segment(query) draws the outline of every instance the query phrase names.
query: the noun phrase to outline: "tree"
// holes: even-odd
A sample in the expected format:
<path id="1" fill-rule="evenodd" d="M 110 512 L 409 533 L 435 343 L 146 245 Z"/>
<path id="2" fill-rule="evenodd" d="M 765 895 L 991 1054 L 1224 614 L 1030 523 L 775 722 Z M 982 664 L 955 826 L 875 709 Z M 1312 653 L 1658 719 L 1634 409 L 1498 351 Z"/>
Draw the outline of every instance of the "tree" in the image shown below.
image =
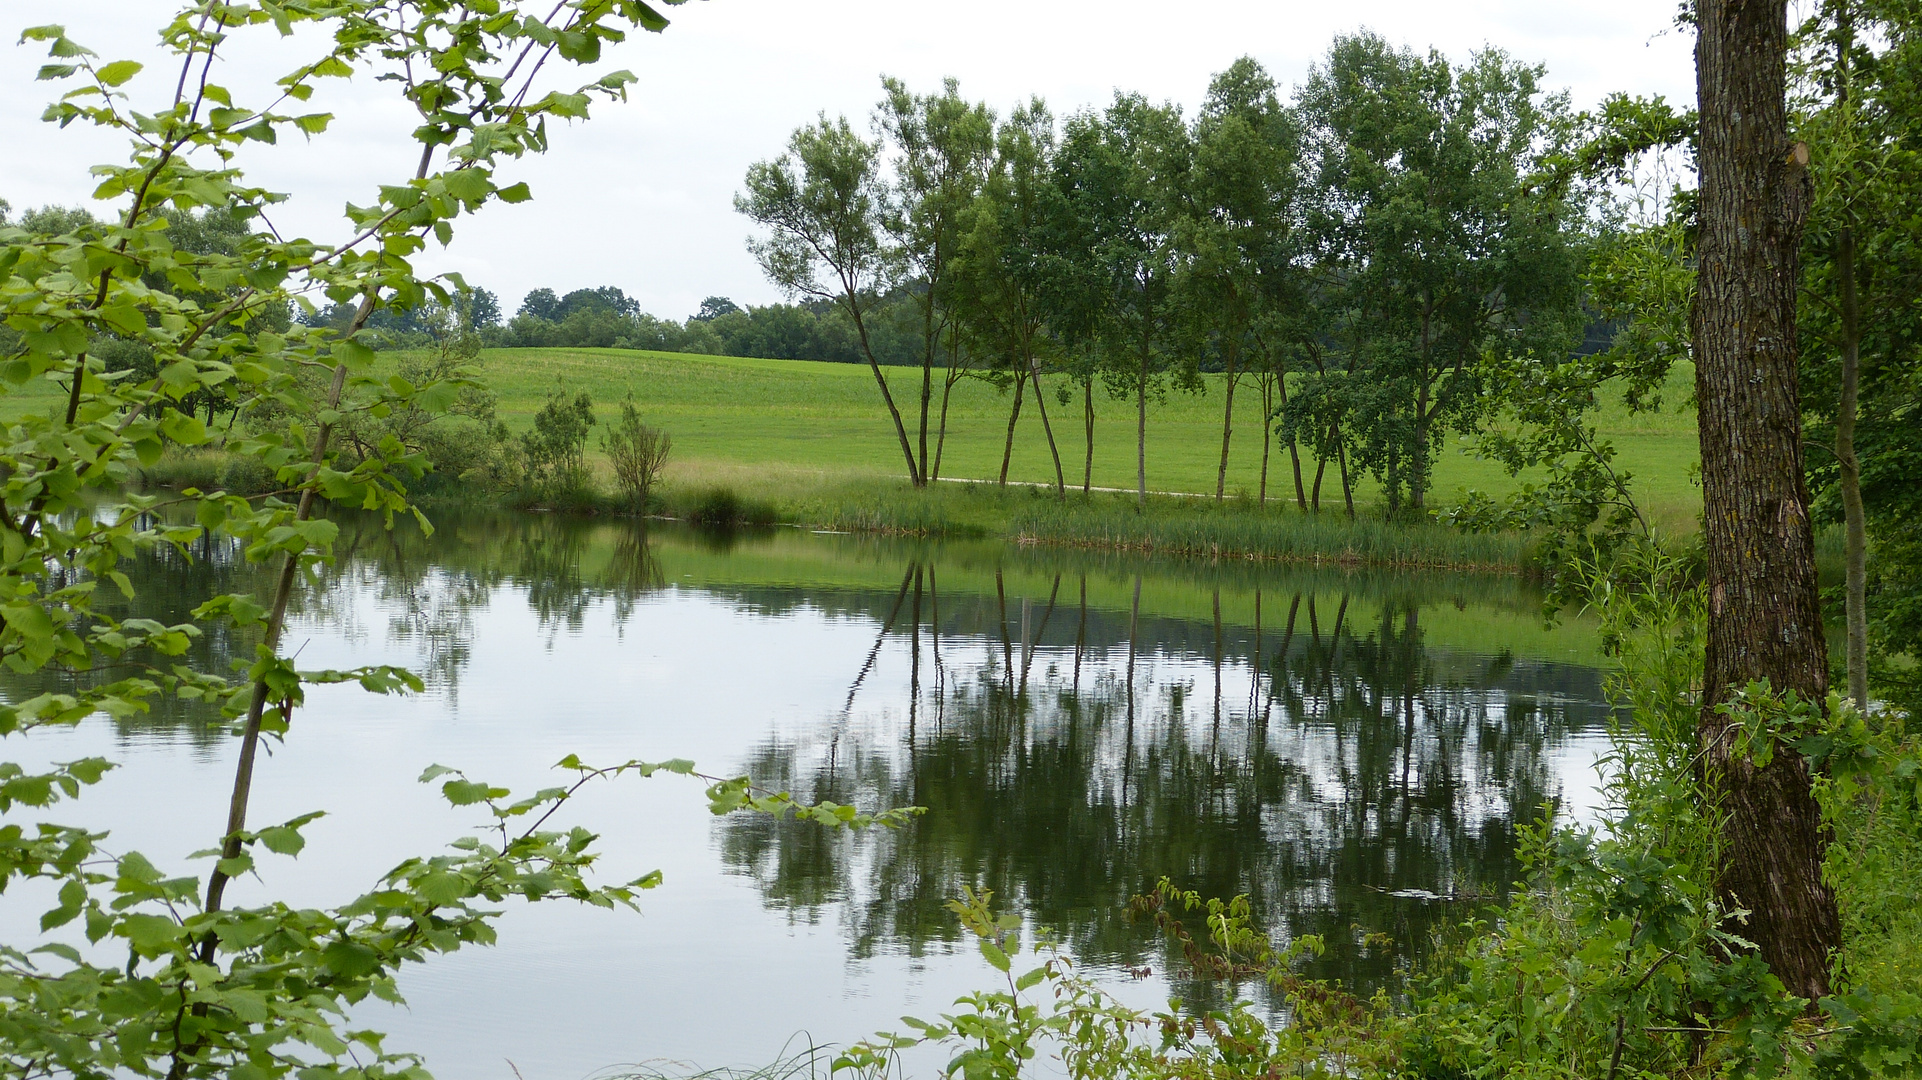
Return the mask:
<path id="1" fill-rule="evenodd" d="M 915 280 L 923 340 L 918 436 L 919 473 L 925 478 L 932 477 L 929 436 L 934 371 L 945 324 L 951 319 L 950 266 L 960 243 L 962 218 L 984 180 L 994 149 L 994 116 L 985 106 L 961 99 L 955 79 L 946 79 L 940 94 L 913 95 L 899 79 L 883 78 L 885 97 L 876 110 L 876 124 L 895 151 L 895 182 L 883 222 Z"/>
<path id="2" fill-rule="evenodd" d="M 1783 751 L 1761 764 L 1733 749 L 1731 692 L 1763 679 L 1777 692 L 1820 702 L 1829 685 L 1802 450 L 1796 328 L 1798 254 L 1811 191 L 1808 148 L 1789 139 L 1785 98 L 1786 0 L 1704 0 L 1696 6 L 1700 187 L 1698 285 L 1692 327 L 1700 433 L 1709 608 L 1699 732 L 1707 778 L 1724 818 L 1718 888 L 1729 903 L 1751 911 L 1747 934 L 1788 990 L 1813 1002 L 1828 993 L 1830 955 L 1842 943 L 1835 897 L 1821 875 L 1827 838 L 1802 755 Z"/>
<path id="3" fill-rule="evenodd" d="M 745 192 L 735 197 L 736 210 L 770 231 L 766 237 L 750 241 L 750 248 L 768 279 L 792 296 L 810 296 L 839 303 L 851 319 L 900 443 L 911 483 L 922 487 L 927 482 L 873 347 L 867 313 L 896 274 L 896 255 L 882 241 L 882 221 L 889 194 L 879 172 L 880 145 L 857 136 L 844 117 L 831 121 L 824 115 L 814 124 L 794 131 L 787 152 L 777 159 L 755 163 L 746 173 Z"/>
<path id="4" fill-rule="evenodd" d="M 737 312 L 741 310 L 731 299 L 719 296 L 709 296 L 703 300 L 697 313 L 691 319 L 699 321 L 711 321 L 724 315 Z"/>
<path id="5" fill-rule="evenodd" d="M 488 289 L 477 287 L 459 292 L 455 306 L 459 309 L 462 328 L 471 332 L 477 332 L 500 325 L 502 318 L 502 311 L 497 295 Z"/>
<path id="6" fill-rule="evenodd" d="M 521 316 L 528 316 L 552 322 L 557 321 L 560 316 L 560 299 L 551 288 L 542 287 L 533 290 L 526 294 L 517 312 Z"/>
<path id="7" fill-rule="evenodd" d="M 1292 247 L 1300 137 L 1292 112 L 1281 104 L 1272 78 L 1254 60 L 1244 57 L 1214 78 L 1194 129 L 1194 168 L 1178 227 L 1184 256 L 1181 289 L 1195 325 L 1222 361 L 1224 392 L 1221 448 L 1215 498 L 1224 498 L 1237 384 L 1251 353 L 1259 369 L 1271 373 L 1264 385 L 1264 398 L 1287 391 L 1272 362 L 1277 357 L 1260 338 L 1258 324 L 1295 305 L 1297 268 Z M 1262 494 L 1265 501 L 1268 415 L 1264 408 Z"/>
<path id="8" fill-rule="evenodd" d="M 1145 509 L 1147 406 L 1161 391 L 1169 364 L 1168 341 L 1175 314 L 1170 303 L 1177 257 L 1173 235 L 1175 200 L 1186 185 L 1192 150 L 1177 107 L 1153 105 L 1139 95 L 1118 93 L 1105 113 L 1080 113 L 1068 121 L 1053 170 L 1061 207 L 1051 227 L 1051 242 L 1058 264 L 1059 317 L 1070 336 L 1099 351 L 1104 379 L 1117 396 L 1133 397 L 1137 406 L 1137 503 Z"/>
<path id="9" fill-rule="evenodd" d="M 1429 476 L 1446 430 L 1474 431 L 1479 401 L 1477 367 L 1485 352 L 1565 354 L 1579 334 L 1579 251 L 1571 241 L 1575 215 L 1562 188 L 1536 181 L 1545 159 L 1565 153 L 1571 131 L 1564 97 L 1543 95 L 1539 70 L 1484 50 L 1458 69 L 1440 55 L 1395 50 L 1377 36 L 1340 37 L 1300 92 L 1299 106 L 1311 133 L 1323 206 L 1317 218 L 1323 248 L 1337 262 L 1352 374 L 1335 380 L 1318 373 L 1306 377 L 1296 412 L 1340 416 L 1348 447 L 1383 483 L 1389 508 L 1425 506 Z"/>
<path id="10" fill-rule="evenodd" d="M 10 672 L 54 689 L 0 702 L 0 733 L 36 741 L 27 763 L 1 762 L 0 888 L 48 898 L 36 947 L 0 948 L 0 1071 L 15 1076 L 152 1077 L 422 1076 L 421 1063 L 348 1017 L 371 998 L 400 1003 L 397 975 L 404 966 L 492 940 L 503 899 L 631 906 L 659 875 L 595 884 L 593 834 L 550 821 L 585 783 L 627 774 L 692 773 L 691 764 L 630 762 L 602 769 L 563 759 L 570 782 L 524 799 L 440 765 L 420 777 L 489 826 L 430 856 L 404 859 L 361 895 L 335 907 L 296 906 L 273 896 L 240 906 L 227 887 L 243 874 L 272 882 L 274 857 L 298 853 L 318 812 L 262 825 L 254 799 L 262 750 L 297 753 L 313 686 L 354 682 L 375 693 L 420 691 L 420 678 L 387 665 L 303 672 L 283 639 L 292 603 L 334 551 L 330 504 L 425 521 L 408 494 L 426 466 L 417 450 L 386 437 L 358 457 L 340 445 L 347 415 L 441 410 L 459 389 L 445 381 L 419 385 L 380 367 L 361 336 L 376 310 L 450 304 L 448 287 L 417 277 L 409 259 L 488 202 L 527 199 L 524 184 L 501 184 L 497 169 L 545 146 L 548 121 L 586 119 L 594 98 L 619 99 L 633 76 L 613 71 L 571 91 L 540 92 L 539 76 L 598 61 L 603 44 L 667 23 L 639 0 L 563 7 L 343 0 L 323 5 L 193 2 L 175 13 L 159 35 L 175 66 L 151 103 L 128 100 L 137 61 L 102 61 L 55 25 L 25 31 L 50 54 L 39 78 L 78 83 L 45 112 L 50 122 L 103 129 L 131 158 L 91 170 L 114 219 L 98 228 L 0 228 L 0 317 L 19 334 L 0 366 L 9 387 L 59 379 L 61 404 L 7 420 L 0 444 L 0 658 Z M 100 715 L 132 717 L 168 700 L 208 709 L 235 738 L 235 770 L 224 817 L 199 859 L 206 875 L 184 874 L 105 839 L 97 814 L 81 826 L 54 820 L 115 766 L 98 757 L 53 764 L 45 733 Z M 191 252 L 168 241 L 165 212 L 217 212 L 250 223 L 287 195 L 249 185 L 235 162 L 297 135 L 323 137 L 331 117 L 298 111 L 318 78 L 354 76 L 388 88 L 420 120 L 407 171 L 353 207 L 332 243 L 248 229 L 228 251 Z M 164 496 L 128 492 L 136 468 L 176 446 L 204 446 L 212 435 L 183 401 L 196 390 L 233 396 L 251 427 L 230 449 L 277 480 L 278 490 L 256 498 L 191 488 Z M 122 567 L 161 552 L 186 563 L 210 548 L 260 568 L 261 594 L 201 594 L 188 622 L 129 616 L 96 585 L 110 584 L 137 613 L 157 610 Z M 139 338 L 156 360 L 150 379 L 111 373 L 90 346 L 106 333 Z M 231 71 L 245 79 L 291 35 L 318 53 L 277 80 L 221 85 Z M 269 317 L 315 298 L 356 305 L 345 327 L 271 324 Z M 791 806 L 741 779 L 710 787 L 713 809 Z M 209 631 L 250 646 L 236 665 L 209 663 L 191 644 Z M 842 815 L 818 806 L 802 810 L 825 823 Z M 148 287 L 150 273 L 165 273 L 173 291 Z"/>
<path id="11" fill-rule="evenodd" d="M 1826 0 L 1800 30 L 1794 74 L 1794 127 L 1811 148 L 1814 194 L 1802 251 L 1805 286 L 1800 321 L 1810 346 L 1801 352 L 1801 385 L 1814 436 L 1834 449 L 1810 461 L 1818 512 L 1839 505 L 1846 535 L 1845 620 L 1847 693 L 1864 708 L 1869 702 L 1870 629 L 1869 546 L 1872 523 L 1879 532 L 1900 533 L 1887 492 L 1917 478 L 1898 463 L 1918 453 L 1913 425 L 1889 422 L 1906 403 L 1904 359 L 1922 332 L 1913 301 L 1922 278 L 1916 223 L 1908 209 L 1919 179 L 1914 157 L 1922 132 L 1916 112 L 1915 39 L 1922 20 L 1910 5 L 1883 0 Z"/>
<path id="12" fill-rule="evenodd" d="M 1041 381 L 1043 355 L 1053 351 L 1056 345 L 1049 329 L 1045 232 L 1057 193 L 1050 172 L 1055 143 L 1054 118 L 1043 101 L 1035 97 L 1012 112 L 996 133 L 994 165 L 980 193 L 966 213 L 953 284 L 958 327 L 973 344 L 1014 375 L 1015 394 L 1004 451 L 1001 479 L 1005 482 L 1024 386 L 1032 387 L 1055 472 L 1057 496 L 1065 496 L 1065 477 Z"/>

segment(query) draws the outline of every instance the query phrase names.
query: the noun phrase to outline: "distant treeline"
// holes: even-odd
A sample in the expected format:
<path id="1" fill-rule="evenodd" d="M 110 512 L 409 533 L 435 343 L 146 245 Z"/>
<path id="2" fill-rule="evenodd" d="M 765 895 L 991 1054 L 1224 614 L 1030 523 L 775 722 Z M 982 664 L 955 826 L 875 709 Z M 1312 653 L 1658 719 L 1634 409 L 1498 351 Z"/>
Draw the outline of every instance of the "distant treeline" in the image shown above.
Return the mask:
<path id="1" fill-rule="evenodd" d="M 497 295 L 483 287 L 461 294 L 450 308 L 382 309 L 369 318 L 367 333 L 380 347 L 421 347 L 452 333 L 474 333 L 487 347 L 614 348 L 865 364 L 867 360 L 852 322 L 840 306 L 828 300 L 741 307 L 726 297 L 711 296 L 685 322 L 641 312 L 638 302 L 613 285 L 558 294 L 547 287 L 529 292 L 511 318 L 505 318 Z M 895 365 L 919 363 L 921 344 L 911 324 L 916 312 L 911 290 L 901 289 L 884 299 L 869 323 L 870 342 L 880 363 Z M 352 305 L 335 305 L 302 319 L 312 325 L 347 325 L 353 315 Z"/>

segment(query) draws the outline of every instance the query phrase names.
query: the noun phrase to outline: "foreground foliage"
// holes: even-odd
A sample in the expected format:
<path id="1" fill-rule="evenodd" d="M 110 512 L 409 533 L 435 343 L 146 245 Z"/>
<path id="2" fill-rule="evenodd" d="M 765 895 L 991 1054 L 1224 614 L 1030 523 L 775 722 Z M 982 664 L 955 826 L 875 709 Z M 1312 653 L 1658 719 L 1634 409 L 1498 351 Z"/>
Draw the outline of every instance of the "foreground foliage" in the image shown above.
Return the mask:
<path id="1" fill-rule="evenodd" d="M 9 331 L 0 376 L 9 389 L 54 382 L 59 404 L 8 424 L 0 448 L 0 659 L 21 692 L 0 707 L 0 735 L 17 738 L 103 714 L 121 719 L 176 700 L 201 709 L 237 735 L 238 765 L 226 826 L 209 831 L 204 877 L 116 847 L 107 833 L 53 819 L 114 766 L 98 757 L 34 767 L 0 763 L 0 889 L 49 898 L 37 940 L 0 946 L 0 1073 L 25 1077 L 424 1077 L 423 1063 L 348 1019 L 353 1006 L 371 997 L 395 1002 L 400 967 L 492 939 L 500 905 L 511 898 L 631 907 L 658 874 L 595 883 L 595 834 L 559 819 L 574 795 L 593 780 L 694 771 L 688 762 L 558 763 L 568 782 L 523 796 L 439 765 L 424 772 L 451 805 L 472 808 L 485 827 L 440 854 L 407 859 L 339 907 L 303 908 L 273 899 L 233 905 L 228 886 L 299 853 L 318 811 L 263 826 L 248 820 L 255 762 L 265 745 L 293 738 L 309 686 L 353 681 L 378 694 L 420 690 L 419 678 L 395 667 L 303 672 L 280 646 L 294 590 L 328 558 L 338 529 L 322 513 L 331 504 L 418 518 L 407 489 L 428 467 L 425 432 L 463 401 L 484 420 L 457 350 L 379 378 L 360 332 L 378 309 L 450 302 L 447 285 L 417 277 L 409 259 L 486 202 L 527 199 L 525 185 L 497 183 L 497 166 L 545 146 L 548 119 L 585 119 L 592 98 L 619 99 L 632 76 L 615 72 L 572 91 L 540 91 L 536 75 L 598 60 L 603 45 L 666 22 L 640 0 L 566 3 L 534 13 L 510 4 L 453 5 L 434 0 L 338 0 L 321 4 L 206 0 L 181 9 L 160 34 L 179 67 L 161 101 L 136 108 L 125 95 L 141 64 L 103 61 L 53 25 L 25 32 L 51 56 L 40 78 L 72 81 L 47 120 L 98 127 L 129 140 L 130 161 L 93 170 L 115 220 L 43 215 L 0 230 L 0 312 Z M 283 195 L 248 185 L 234 161 L 244 145 L 326 133 L 329 114 L 300 111 L 330 78 L 385 79 L 418 115 L 419 169 L 350 210 L 343 240 L 284 239 L 267 220 Z M 268 595 L 203 595 L 187 623 L 148 620 L 124 563 L 166 547 L 185 559 L 209 545 L 274 568 Z M 254 496 L 192 487 L 166 496 L 122 494 L 136 468 L 215 438 L 200 409 L 231 417 L 226 449 L 267 481 Z M 293 35 L 316 54 L 264 90 L 264 105 L 216 77 L 261 34 Z M 744 809 L 860 828 L 878 819 L 831 803 L 806 806 L 735 780 L 705 777 L 715 813 Z M 194 665 L 194 640 L 215 633 L 240 642 L 234 671 Z M 354 310 L 344 325 L 319 328 L 288 319 L 322 299 Z M 579 467 L 579 438 L 556 465 Z"/>

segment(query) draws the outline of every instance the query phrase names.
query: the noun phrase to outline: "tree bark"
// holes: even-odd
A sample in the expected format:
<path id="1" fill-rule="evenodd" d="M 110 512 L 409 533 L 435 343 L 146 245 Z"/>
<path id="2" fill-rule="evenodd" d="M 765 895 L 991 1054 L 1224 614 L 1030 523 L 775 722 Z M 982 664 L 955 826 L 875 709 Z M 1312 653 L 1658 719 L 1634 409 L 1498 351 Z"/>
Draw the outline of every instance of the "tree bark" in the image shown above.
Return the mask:
<path id="1" fill-rule="evenodd" d="M 1709 591 L 1709 613 L 1699 738 L 1703 748 L 1703 776 L 1725 817 L 1717 887 L 1725 902 L 1751 911 L 1744 933 L 1791 993 L 1814 1000 L 1828 993 L 1830 955 L 1842 942 L 1835 898 L 1820 875 L 1827 838 L 1801 755 L 1784 746 L 1765 769 L 1732 752 L 1731 720 L 1715 711 L 1734 687 L 1765 677 L 1776 689 L 1819 699 L 1827 690 L 1827 672 L 1802 455 L 1796 336 L 1798 248 L 1810 198 L 1807 148 L 1788 141 L 1785 104 L 1786 0 L 1701 0 L 1696 9 L 1701 187 L 1698 295 L 1693 314 Z"/>

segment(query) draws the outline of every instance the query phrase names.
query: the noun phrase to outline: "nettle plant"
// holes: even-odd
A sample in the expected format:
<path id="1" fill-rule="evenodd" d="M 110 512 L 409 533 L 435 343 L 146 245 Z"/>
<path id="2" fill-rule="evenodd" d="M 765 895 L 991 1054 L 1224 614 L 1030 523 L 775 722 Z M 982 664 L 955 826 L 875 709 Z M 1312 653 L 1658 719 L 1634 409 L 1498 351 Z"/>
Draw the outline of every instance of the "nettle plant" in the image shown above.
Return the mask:
<path id="1" fill-rule="evenodd" d="M 381 370 L 358 334 L 379 306 L 448 302 L 458 280 L 423 280 L 409 260 L 489 202 L 528 199 L 525 185 L 499 183 L 498 166 L 547 147 L 550 120 L 583 120 L 593 99 L 620 100 L 632 75 L 613 73 L 566 92 L 542 90 L 543 79 L 598 60 L 603 46 L 666 21 L 638 0 L 568 0 L 526 8 L 512 0 L 211 0 L 184 8 L 160 32 L 172 60 L 159 102 L 136 109 L 126 90 L 141 64 L 103 61 L 52 25 L 25 31 L 52 54 L 39 77 L 73 86 L 45 113 L 50 122 L 109 128 L 130 140 L 128 162 L 93 169 L 113 220 L 57 234 L 0 227 L 0 378 L 13 389 L 48 380 L 61 388 L 57 407 L 7 423 L 0 444 L 0 658 L 21 690 L 0 706 L 0 733 L 15 738 L 93 717 L 137 715 L 168 696 L 219 710 L 235 734 L 237 765 L 228 819 L 209 823 L 205 872 L 181 873 L 112 846 L 106 833 L 48 820 L 114 766 L 96 757 L 38 771 L 0 762 L 0 890 L 25 883 L 55 898 L 35 942 L 0 946 L 0 1073 L 25 1077 L 425 1076 L 420 1061 L 349 1023 L 349 1007 L 369 997 L 398 1001 L 394 975 L 403 965 L 493 938 L 498 904 L 512 897 L 628 907 L 658 878 L 594 884 L 594 834 L 555 821 L 582 784 L 629 774 L 696 773 L 686 761 L 595 768 L 570 757 L 559 764 L 570 782 L 523 797 L 439 766 L 426 771 L 450 803 L 483 813 L 490 827 L 437 855 L 405 861 L 358 898 L 335 909 L 226 905 L 226 885 L 269 855 L 293 856 L 316 813 L 264 827 L 249 822 L 249 797 L 263 740 L 291 740 L 308 685 L 354 681 L 379 694 L 419 690 L 418 677 L 394 667 L 302 672 L 281 649 L 291 596 L 330 556 L 329 506 L 418 518 L 406 488 L 426 467 L 418 451 L 393 436 L 346 454 L 339 428 L 352 415 L 447 409 L 461 392 L 460 375 L 418 385 Z M 247 185 L 236 157 L 292 136 L 324 137 L 330 116 L 302 110 L 325 79 L 376 79 L 417 110 L 418 167 L 349 212 L 340 240 L 284 239 L 268 219 L 284 195 Z M 266 566 L 270 595 L 211 595 L 179 626 L 108 613 L 142 608 L 122 563 L 166 546 L 186 556 L 209 537 Z M 128 494 L 135 466 L 213 439 L 190 403 L 214 399 L 237 414 L 224 448 L 278 477 L 275 491 L 248 499 L 219 491 Z M 225 64 L 264 35 L 290 36 L 316 53 L 250 103 L 217 79 Z M 713 809 L 795 814 L 830 825 L 900 824 L 905 812 L 871 815 L 828 804 L 803 806 L 740 781 L 707 777 Z M 208 214 L 232 215 L 250 228 L 233 253 L 196 254 L 170 241 L 170 225 Z M 234 671 L 201 670 L 190 661 L 195 637 L 224 620 L 250 637 L 253 655 Z M 358 306 L 345 332 L 289 325 L 288 312 L 321 299 Z M 153 355 L 152 368 L 116 370 L 100 358 L 107 341 L 135 342 Z"/>

